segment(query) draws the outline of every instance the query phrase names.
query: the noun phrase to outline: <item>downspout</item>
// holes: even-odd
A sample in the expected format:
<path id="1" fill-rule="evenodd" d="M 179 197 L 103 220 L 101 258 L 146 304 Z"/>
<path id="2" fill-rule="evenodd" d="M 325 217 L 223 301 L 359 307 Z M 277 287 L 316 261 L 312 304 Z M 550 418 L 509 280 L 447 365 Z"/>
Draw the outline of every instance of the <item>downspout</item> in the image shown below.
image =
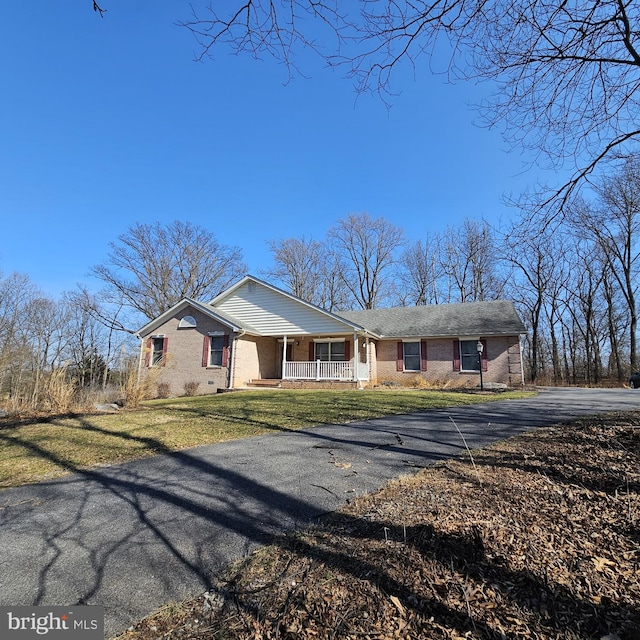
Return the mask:
<path id="1" fill-rule="evenodd" d="M 140 339 L 140 350 L 138 366 L 137 377 L 137 384 L 140 385 L 143 356 L 144 338 L 140 336 L 136 336 Z"/>
<path id="2" fill-rule="evenodd" d="M 524 365 L 523 358 L 523 346 L 524 336 L 525 335 L 521 334 L 518 341 L 519 345 L 520 357 L 521 380 L 521 387 L 525 385 Z"/>
<path id="3" fill-rule="evenodd" d="M 236 357 L 236 350 L 235 346 L 237 339 L 243 336 L 246 332 L 242 329 L 238 334 L 233 336 L 233 340 L 230 346 L 231 350 L 231 357 L 229 365 L 229 389 L 233 389 Z"/>

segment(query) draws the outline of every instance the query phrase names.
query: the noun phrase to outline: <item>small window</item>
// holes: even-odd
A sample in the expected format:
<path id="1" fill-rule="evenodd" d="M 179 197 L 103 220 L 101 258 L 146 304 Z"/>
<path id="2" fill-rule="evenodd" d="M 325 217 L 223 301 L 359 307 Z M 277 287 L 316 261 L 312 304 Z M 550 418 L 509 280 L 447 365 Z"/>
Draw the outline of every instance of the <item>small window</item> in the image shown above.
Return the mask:
<path id="1" fill-rule="evenodd" d="M 404 368 L 405 371 L 421 371 L 421 355 L 420 342 L 403 342 Z"/>
<path id="2" fill-rule="evenodd" d="M 164 354 L 164 345 L 165 341 L 164 337 L 152 337 L 151 354 L 151 367 L 162 363 L 162 359 Z"/>
<path id="3" fill-rule="evenodd" d="M 196 328 L 197 326 L 197 322 L 193 316 L 187 315 L 182 318 L 179 323 L 178 327 L 181 328 Z"/>
<path id="4" fill-rule="evenodd" d="M 224 336 L 210 336 L 209 366 L 222 366 L 223 362 Z"/>
<path id="5" fill-rule="evenodd" d="M 480 357 L 477 346 L 478 342 L 477 340 L 460 340 L 460 349 L 461 369 L 464 371 L 480 371 Z"/>

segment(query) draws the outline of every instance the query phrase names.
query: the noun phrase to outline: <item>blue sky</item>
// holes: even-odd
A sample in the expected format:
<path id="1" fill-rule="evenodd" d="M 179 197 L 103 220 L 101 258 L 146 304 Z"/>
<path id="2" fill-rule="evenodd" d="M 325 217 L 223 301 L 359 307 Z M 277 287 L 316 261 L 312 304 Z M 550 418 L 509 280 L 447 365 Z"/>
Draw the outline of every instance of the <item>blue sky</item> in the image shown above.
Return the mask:
<path id="1" fill-rule="evenodd" d="M 110 242 L 136 222 L 187 220 L 213 231 L 221 243 L 242 247 L 250 272 L 257 274 L 271 262 L 266 240 L 290 237 L 322 238 L 329 227 L 349 213 L 366 212 L 403 228 L 408 238 L 417 239 L 473 216 L 495 222 L 514 213 L 500 202 L 504 194 L 517 194 L 540 178 L 534 170 L 522 173 L 524 157 L 508 149 L 498 133 L 474 125 L 477 115 L 471 107 L 489 88 L 467 82 L 453 86 L 428 72 L 426 59 L 417 73 L 401 68 L 396 78 L 397 95 L 389 111 L 378 97 L 356 96 L 352 83 L 311 56 L 302 62 L 308 76 L 286 84 L 286 71 L 272 60 L 257 61 L 218 50 L 215 61 L 193 62 L 197 46 L 191 34 L 175 22 L 189 17 L 188 3 L 103 0 L 108 11 L 102 20 L 92 10 L 90 1 L 3 0 L 0 4 L 0 73 L 3 97 L 0 101 L 0 272 L 23 272 L 52 297 L 82 281 L 96 291 L 100 284 L 88 276 L 90 267 L 105 260 Z"/>

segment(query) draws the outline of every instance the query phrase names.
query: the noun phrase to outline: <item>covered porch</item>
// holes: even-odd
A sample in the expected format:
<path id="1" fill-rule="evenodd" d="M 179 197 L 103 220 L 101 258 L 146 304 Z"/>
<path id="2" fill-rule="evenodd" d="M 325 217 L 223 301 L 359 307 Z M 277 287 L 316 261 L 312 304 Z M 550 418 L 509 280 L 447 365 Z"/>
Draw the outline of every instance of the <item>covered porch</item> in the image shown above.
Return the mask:
<path id="1" fill-rule="evenodd" d="M 369 381 L 370 361 L 369 336 L 354 333 L 348 336 L 319 336 L 302 338 L 285 336 L 278 340 L 279 350 L 278 377 L 285 381 L 329 381 L 363 383 Z M 308 342 L 308 346 L 300 347 L 303 342 Z M 305 359 L 300 358 L 303 354 L 309 356 Z M 286 343 L 287 349 L 283 348 Z"/>

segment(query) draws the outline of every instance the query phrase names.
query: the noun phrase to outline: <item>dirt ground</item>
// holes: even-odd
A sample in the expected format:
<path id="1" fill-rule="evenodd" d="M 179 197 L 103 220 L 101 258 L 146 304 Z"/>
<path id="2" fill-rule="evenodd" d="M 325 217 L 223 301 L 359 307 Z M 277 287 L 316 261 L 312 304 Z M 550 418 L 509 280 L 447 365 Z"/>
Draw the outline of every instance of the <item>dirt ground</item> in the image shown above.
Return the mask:
<path id="1" fill-rule="evenodd" d="M 383 639 L 402 638 L 459 640 L 463 638 L 640 640 L 640 412 L 614 414 L 531 432 L 393 482 L 379 492 L 354 501 L 311 529 L 282 537 L 231 568 L 215 589 L 192 601 L 165 607 L 120 636 L 120 640 L 183 639 Z"/>

